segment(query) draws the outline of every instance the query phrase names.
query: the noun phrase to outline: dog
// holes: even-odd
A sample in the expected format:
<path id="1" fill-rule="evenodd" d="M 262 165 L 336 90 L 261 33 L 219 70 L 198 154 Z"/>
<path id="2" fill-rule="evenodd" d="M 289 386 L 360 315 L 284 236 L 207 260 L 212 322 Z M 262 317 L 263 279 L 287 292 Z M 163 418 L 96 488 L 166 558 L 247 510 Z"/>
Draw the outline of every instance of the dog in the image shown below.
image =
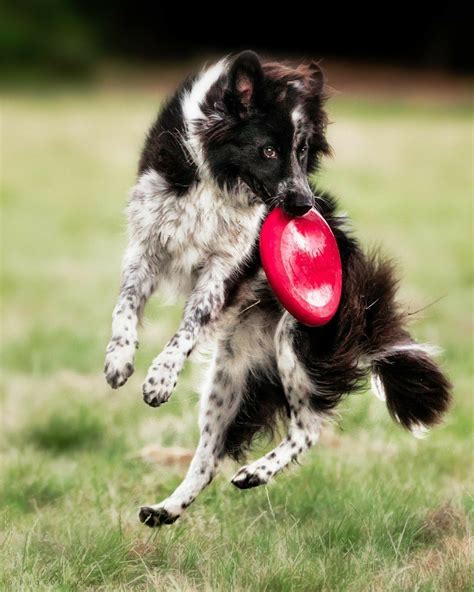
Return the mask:
<path id="1" fill-rule="evenodd" d="M 124 257 L 120 294 L 113 313 L 112 336 L 106 352 L 105 376 L 112 389 L 122 386 L 133 373 L 138 323 L 148 299 L 159 286 L 170 285 L 187 300 L 179 328 L 150 366 L 143 388 L 144 401 L 155 408 L 168 401 L 186 360 L 199 343 L 211 336 L 215 341 L 213 358 L 200 402 L 200 440 L 185 479 L 164 502 L 140 508 L 139 520 L 150 527 L 173 523 L 213 479 L 224 456 L 242 460 L 255 438 L 282 422 L 287 426 L 287 437 L 269 453 L 240 469 L 231 482 L 241 490 L 265 484 L 317 442 L 322 423 L 344 396 L 361 388 L 370 373 L 374 392 L 385 401 L 392 419 L 417 435 L 440 421 L 450 402 L 450 383 L 433 359 L 431 347 L 415 342 L 406 329 L 407 316 L 395 301 L 397 282 L 392 264 L 376 254 L 365 254 L 348 228 L 346 217 L 338 215 L 336 200 L 309 183 L 323 157 L 331 152 L 326 137 L 324 74 L 316 62 L 293 67 L 278 63 L 263 63 L 255 53 L 247 51 L 222 60 L 186 80 L 162 109 L 149 132 L 141 155 L 137 180 L 128 202 L 129 241 Z M 296 217 L 315 207 L 328 223 L 337 240 L 343 271 L 343 292 L 335 318 L 322 327 L 306 327 L 285 311 L 270 289 L 261 266 L 258 245 L 260 226 L 268 211 L 277 206 Z"/>

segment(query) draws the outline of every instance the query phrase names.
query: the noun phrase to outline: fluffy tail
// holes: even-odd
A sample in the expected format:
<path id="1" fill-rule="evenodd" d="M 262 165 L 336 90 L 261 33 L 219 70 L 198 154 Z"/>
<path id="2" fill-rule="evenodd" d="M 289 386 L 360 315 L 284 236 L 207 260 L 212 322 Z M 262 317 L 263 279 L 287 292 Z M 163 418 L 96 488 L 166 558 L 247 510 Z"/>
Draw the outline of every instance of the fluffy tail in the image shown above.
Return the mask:
<path id="1" fill-rule="evenodd" d="M 372 362 L 372 386 L 374 393 L 386 402 L 388 410 L 393 419 L 409 430 L 417 437 L 422 437 L 429 427 L 440 422 L 450 403 L 450 383 L 446 377 L 431 357 L 431 348 L 414 342 L 394 346 L 380 358 Z"/>
<path id="2" fill-rule="evenodd" d="M 377 257 L 369 257 L 366 261 L 365 273 L 369 280 L 367 287 L 365 341 L 368 357 L 371 362 L 372 380 L 372 387 L 376 395 L 386 401 L 388 410 L 393 419 L 409 430 L 417 437 L 421 437 L 429 427 L 440 422 L 450 403 L 450 383 L 433 358 L 437 348 L 414 341 L 406 329 L 406 315 L 400 309 L 395 300 L 397 284 L 392 265 Z"/>
<path id="3" fill-rule="evenodd" d="M 432 358 L 433 349 L 415 342 L 406 329 L 407 315 L 396 302 L 397 280 L 392 264 L 376 254 L 366 256 L 353 243 L 344 253 L 344 243 L 340 240 L 340 249 L 343 256 L 343 293 L 338 313 L 329 324 L 320 328 L 309 328 L 299 325 L 295 342 L 299 350 L 299 354 L 315 386 L 311 401 L 314 409 L 319 412 L 329 412 L 336 406 L 343 395 L 361 389 L 367 375 L 371 371 L 374 392 L 385 400 L 390 414 L 401 425 L 418 437 L 430 426 L 439 423 L 450 402 L 450 383 Z"/>

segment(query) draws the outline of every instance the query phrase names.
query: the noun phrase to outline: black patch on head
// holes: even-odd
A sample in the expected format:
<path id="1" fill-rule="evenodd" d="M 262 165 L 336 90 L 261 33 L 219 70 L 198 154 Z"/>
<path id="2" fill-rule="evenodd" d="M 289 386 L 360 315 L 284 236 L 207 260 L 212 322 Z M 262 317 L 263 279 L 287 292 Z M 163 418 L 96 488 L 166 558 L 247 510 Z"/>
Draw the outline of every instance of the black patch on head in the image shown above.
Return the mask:
<path id="1" fill-rule="evenodd" d="M 316 169 L 321 157 L 330 152 L 326 137 L 327 117 L 323 108 L 325 98 L 322 72 L 317 64 L 303 65 L 295 68 L 275 63 L 262 64 L 254 52 L 243 52 L 234 58 L 227 75 L 223 75 L 209 91 L 202 106 L 206 119 L 201 123 L 200 134 L 212 173 L 221 186 L 233 187 L 240 179 L 244 181 L 257 196 L 270 205 L 275 201 L 279 181 L 298 178 L 299 192 L 305 183 L 304 179 Z M 296 151 L 304 144 L 307 149 L 307 156 L 301 158 L 300 166 L 295 168 L 293 159 L 295 131 L 300 144 Z M 263 157 L 264 146 L 271 146 L 277 149 L 278 158 L 269 160 Z M 297 105 L 304 115 L 296 128 L 291 114 Z"/>
<path id="2" fill-rule="evenodd" d="M 257 54 L 251 51 L 242 51 L 234 60 L 230 69 L 228 77 L 228 84 L 223 99 L 228 111 L 238 117 L 245 118 L 249 116 L 259 103 L 263 89 L 264 77 L 261 64 Z"/>

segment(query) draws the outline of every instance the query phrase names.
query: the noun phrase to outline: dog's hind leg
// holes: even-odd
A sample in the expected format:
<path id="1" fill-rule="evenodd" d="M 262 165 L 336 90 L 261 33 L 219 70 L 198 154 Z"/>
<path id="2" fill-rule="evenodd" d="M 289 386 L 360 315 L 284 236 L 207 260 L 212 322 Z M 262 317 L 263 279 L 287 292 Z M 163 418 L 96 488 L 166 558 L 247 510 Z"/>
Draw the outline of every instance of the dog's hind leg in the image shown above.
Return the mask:
<path id="1" fill-rule="evenodd" d="M 294 321 L 288 313 L 284 313 L 275 333 L 275 345 L 277 366 L 289 406 L 290 415 L 288 435 L 278 446 L 261 458 L 246 466 L 242 467 L 232 479 L 232 483 L 242 489 L 250 488 L 266 483 L 276 474 L 297 458 L 301 454 L 317 442 L 323 418 L 312 410 L 310 402 L 311 394 L 314 388 L 304 368 L 298 360 L 293 345 L 293 333 Z"/>
<path id="2" fill-rule="evenodd" d="M 155 505 L 141 507 L 139 515 L 141 522 L 151 527 L 173 523 L 196 498 L 201 491 L 211 482 L 218 470 L 218 466 L 224 455 L 224 446 L 227 429 L 237 413 L 242 397 L 242 379 L 239 375 L 236 365 L 224 348 L 219 348 L 209 372 L 209 376 L 201 398 L 199 423 L 201 432 L 198 446 L 185 478 L 175 491 L 164 501 Z"/>

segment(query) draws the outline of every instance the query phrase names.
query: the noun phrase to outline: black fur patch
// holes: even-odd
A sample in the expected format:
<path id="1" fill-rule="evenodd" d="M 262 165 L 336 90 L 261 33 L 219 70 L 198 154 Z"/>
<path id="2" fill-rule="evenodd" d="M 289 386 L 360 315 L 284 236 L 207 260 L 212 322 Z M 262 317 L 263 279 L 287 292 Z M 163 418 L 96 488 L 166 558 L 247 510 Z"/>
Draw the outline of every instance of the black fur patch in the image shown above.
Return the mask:
<path id="1" fill-rule="evenodd" d="M 224 447 L 225 454 L 236 460 L 241 460 L 255 437 L 263 434 L 272 439 L 275 427 L 279 419 L 283 420 L 289 416 L 289 406 L 280 380 L 276 378 L 270 381 L 267 374 L 252 373 L 247 376 L 245 387 L 245 395 L 237 415 L 227 430 Z"/>
<path id="2" fill-rule="evenodd" d="M 274 63 L 261 64 L 254 52 L 243 52 L 234 58 L 227 76 L 221 76 L 208 92 L 201 107 L 205 116 L 200 127 L 200 135 L 212 174 L 221 187 L 233 188 L 242 179 L 266 204 L 273 205 L 280 182 L 298 179 L 303 179 L 306 175 L 315 171 L 322 156 L 330 152 L 325 134 L 327 122 L 327 117 L 323 107 L 325 100 L 321 70 L 314 64 L 300 66 L 296 68 Z M 307 158 L 302 158 L 297 167 L 293 157 L 295 131 L 301 138 L 301 143 L 307 143 Z M 272 163 L 262 158 L 262 150 L 265 145 L 276 146 L 279 157 Z M 292 113 L 297 105 L 304 115 L 296 131 Z M 239 79 L 244 81 L 245 92 L 239 92 Z"/>
<path id="3" fill-rule="evenodd" d="M 311 401 L 314 409 L 318 411 L 328 411 L 335 407 L 344 395 L 355 391 L 363 386 L 370 368 L 362 363 L 382 347 L 405 340 L 405 333 L 402 325 L 403 317 L 394 301 L 396 283 L 391 265 L 376 255 L 367 256 L 361 252 L 355 241 L 344 235 L 331 218 L 327 217 L 328 221 L 332 227 L 339 245 L 343 267 L 343 288 L 340 306 L 334 318 L 327 325 L 312 328 L 298 324 L 295 332 L 294 345 L 315 387 Z"/>
<path id="4" fill-rule="evenodd" d="M 197 180 L 197 168 L 183 144 L 182 139 L 185 133 L 185 127 L 182 109 L 182 102 L 184 94 L 190 90 L 196 77 L 189 77 L 180 88 L 168 101 L 161 110 L 156 120 L 149 131 L 143 148 L 139 164 L 139 175 L 149 169 L 154 169 L 165 178 L 173 192 L 178 196 L 184 195 Z"/>
<path id="5" fill-rule="evenodd" d="M 381 379 L 385 392 L 387 406 L 391 416 L 402 425 L 409 429 L 421 424 L 426 427 L 439 423 L 443 415 L 447 410 L 451 401 L 450 391 L 451 387 L 450 383 L 432 359 L 422 352 L 413 351 L 395 353 L 380 361 L 373 363 L 373 371 Z"/>

